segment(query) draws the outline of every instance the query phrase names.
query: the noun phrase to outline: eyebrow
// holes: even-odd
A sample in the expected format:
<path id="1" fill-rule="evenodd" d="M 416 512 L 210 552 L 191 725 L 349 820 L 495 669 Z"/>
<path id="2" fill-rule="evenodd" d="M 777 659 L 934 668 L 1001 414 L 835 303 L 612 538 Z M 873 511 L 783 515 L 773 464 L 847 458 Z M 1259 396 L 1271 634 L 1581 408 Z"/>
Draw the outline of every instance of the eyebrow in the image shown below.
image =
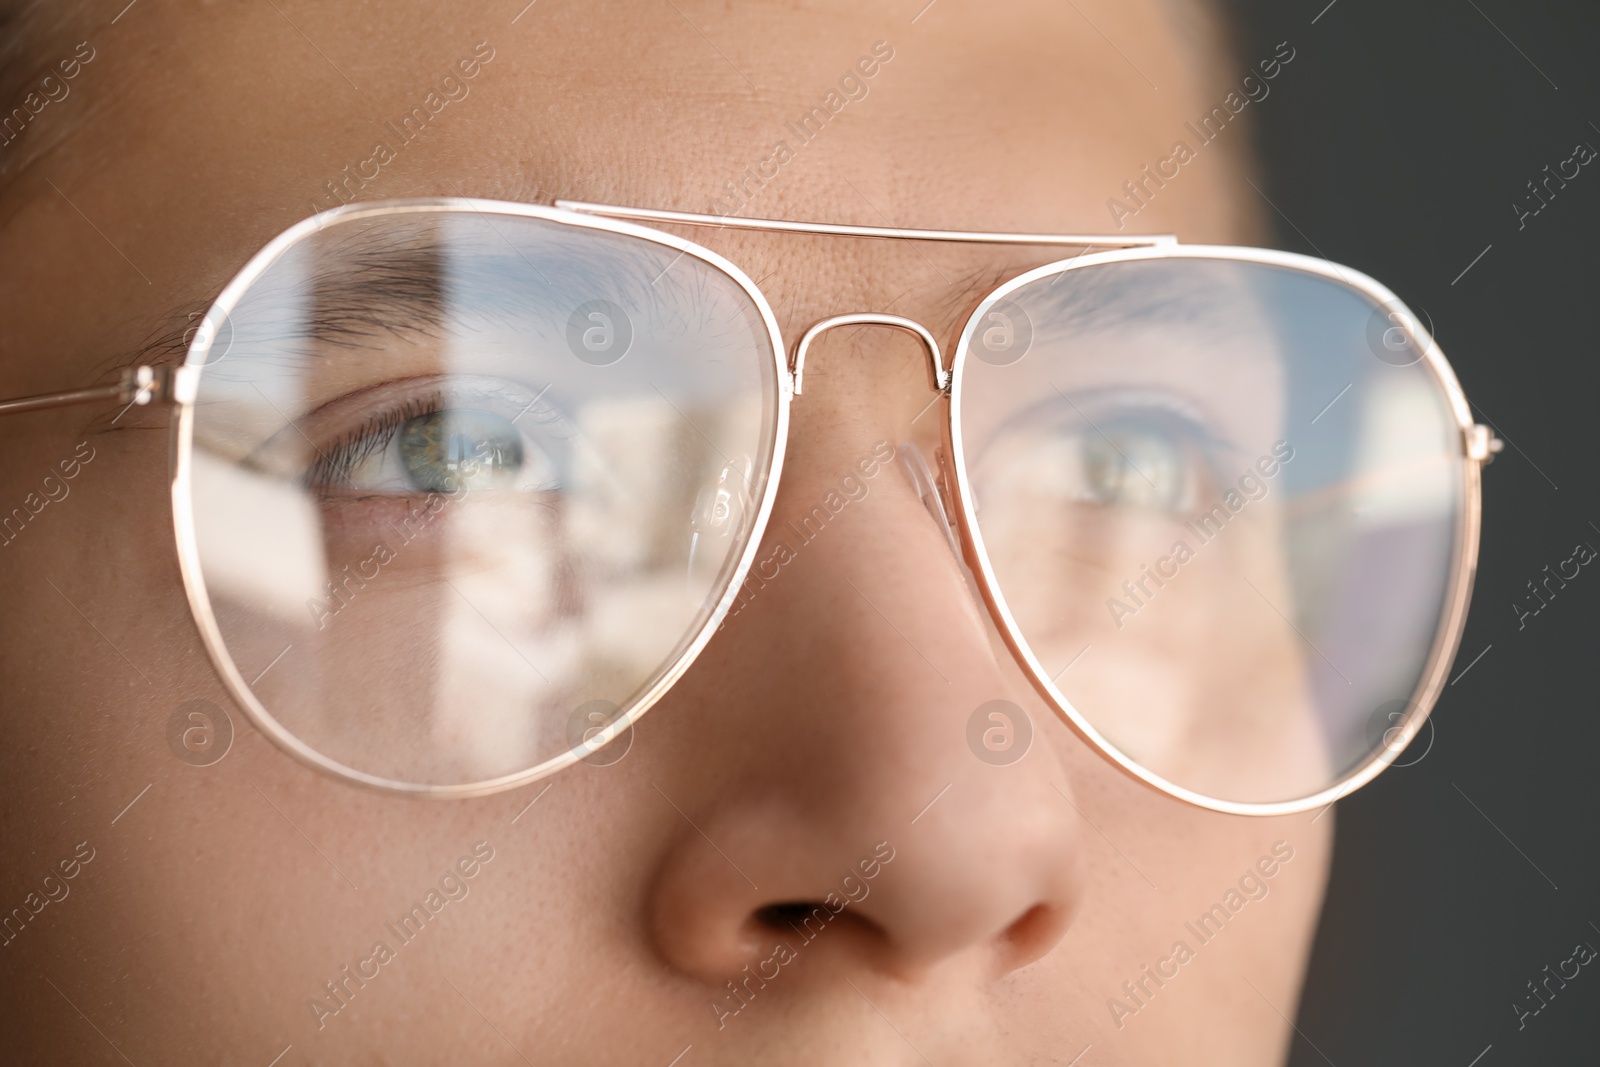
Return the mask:
<path id="1" fill-rule="evenodd" d="M 1230 336 L 1239 330 L 1241 310 L 1254 309 L 1260 314 L 1258 326 L 1271 328 L 1271 321 L 1256 289 L 1230 276 L 1234 264 L 1222 262 L 1217 270 L 1202 269 L 1203 260 L 1138 260 L 1067 272 L 1033 283 L 1027 288 L 1043 291 L 1029 307 L 1047 315 L 1058 331 L 1095 332 L 1131 326 L 1174 326 L 1188 329 L 1204 328 Z M 1131 268 L 1147 271 L 1137 286 L 1128 284 L 1126 269 Z"/>
<path id="2" fill-rule="evenodd" d="M 571 311 L 593 300 L 609 300 L 657 325 L 701 304 L 697 270 L 685 269 L 660 245 L 663 268 L 649 255 L 631 255 L 621 245 L 596 245 L 594 253 L 575 254 L 567 241 L 519 247 L 498 231 L 481 241 L 428 239 L 407 242 L 402 234 L 356 235 L 352 247 L 341 249 L 296 291 L 314 297 L 296 327 L 306 340 L 333 347 L 351 347 L 376 335 L 412 332 L 436 334 L 449 322 L 467 316 L 492 318 Z M 270 273 L 261 280 L 270 286 Z"/>
<path id="3" fill-rule="evenodd" d="M 292 283 L 273 276 L 271 268 L 245 292 L 252 298 L 235 305 L 233 316 L 260 313 L 266 322 L 281 317 L 304 347 L 296 352 L 305 357 L 330 348 L 353 348 L 376 337 L 412 334 L 439 336 L 449 322 L 463 315 L 509 317 L 534 312 L 546 315 L 600 298 L 612 301 L 660 326 L 677 319 L 685 329 L 707 326 L 686 316 L 702 306 L 707 270 L 721 272 L 708 263 L 690 270 L 668 246 L 655 246 L 669 261 L 664 269 L 615 245 L 598 255 L 575 255 L 565 244 L 519 247 L 496 231 L 474 250 L 463 241 L 407 240 L 405 232 L 357 235 L 308 279 Z M 132 365 L 181 361 L 213 300 L 166 311 L 143 342 L 98 365 L 101 375 Z M 283 312 L 311 293 L 310 305 L 290 316 Z"/>

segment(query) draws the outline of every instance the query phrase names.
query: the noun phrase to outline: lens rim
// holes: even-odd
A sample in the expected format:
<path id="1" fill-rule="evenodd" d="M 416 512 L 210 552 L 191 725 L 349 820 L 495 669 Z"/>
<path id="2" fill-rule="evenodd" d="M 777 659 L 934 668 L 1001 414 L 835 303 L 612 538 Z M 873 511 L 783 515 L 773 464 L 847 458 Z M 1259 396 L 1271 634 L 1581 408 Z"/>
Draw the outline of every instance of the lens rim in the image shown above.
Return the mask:
<path id="1" fill-rule="evenodd" d="M 977 577 L 981 595 L 1005 642 L 1025 670 L 1034 687 L 1072 731 L 1124 773 L 1154 789 L 1203 808 L 1235 815 L 1267 816 L 1299 813 L 1326 806 L 1356 790 L 1392 764 L 1429 718 L 1459 647 L 1476 572 L 1481 520 L 1481 462 L 1470 455 L 1474 423 L 1464 392 L 1437 342 L 1392 291 L 1364 273 L 1326 260 L 1283 251 L 1232 246 L 1174 244 L 1085 254 L 1032 269 L 992 290 L 977 303 L 963 324 L 951 363 L 951 396 L 946 423 L 946 445 L 956 489 L 956 511 L 969 566 Z M 1455 418 L 1460 437 L 1456 459 L 1461 494 L 1445 600 L 1426 663 L 1410 699 L 1415 709 L 1396 746 L 1385 746 L 1323 789 L 1302 798 L 1267 802 L 1232 801 L 1197 792 L 1170 781 L 1140 765 L 1096 729 L 1059 690 L 1022 635 L 989 562 L 976 517 L 961 428 L 963 386 L 975 336 L 988 311 L 1015 291 L 1041 279 L 1110 264 L 1162 259 L 1203 259 L 1273 266 L 1316 276 L 1342 285 L 1380 306 L 1406 311 L 1404 330 L 1425 352 L 1423 359 Z"/>
<path id="2" fill-rule="evenodd" d="M 282 725 L 256 696 L 232 658 L 215 617 L 200 563 L 194 517 L 192 470 L 195 401 L 218 330 L 197 330 L 182 364 L 194 381 L 177 400 L 172 433 L 170 495 L 179 566 L 191 614 L 204 646 L 226 689 L 254 726 L 282 750 L 309 767 L 382 792 L 434 798 L 470 798 L 507 791 L 551 775 L 578 762 L 625 733 L 679 680 L 705 647 L 729 611 L 757 555 L 777 495 L 787 444 L 793 390 L 785 344 L 770 304 L 752 280 L 733 263 L 707 248 L 667 233 L 627 222 L 538 205 L 467 198 L 422 198 L 352 204 L 322 212 L 297 223 L 273 239 L 234 276 L 208 310 L 207 321 L 226 322 L 245 292 L 288 250 L 331 225 L 374 217 L 422 214 L 463 214 L 541 219 L 574 228 L 633 237 L 698 259 L 738 284 L 760 314 L 771 347 L 776 407 L 766 481 L 752 530 L 717 606 L 681 653 L 631 706 L 605 729 L 598 744 L 587 744 L 582 753 L 568 751 L 524 770 L 480 781 L 454 784 L 413 783 L 360 771 L 318 752 Z"/>

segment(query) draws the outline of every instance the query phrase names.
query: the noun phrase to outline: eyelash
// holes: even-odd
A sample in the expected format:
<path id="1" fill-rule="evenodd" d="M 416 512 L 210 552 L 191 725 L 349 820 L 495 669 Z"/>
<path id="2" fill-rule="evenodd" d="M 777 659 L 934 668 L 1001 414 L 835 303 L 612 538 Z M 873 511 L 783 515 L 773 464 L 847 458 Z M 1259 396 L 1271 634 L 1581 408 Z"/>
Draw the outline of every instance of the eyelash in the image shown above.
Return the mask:
<path id="1" fill-rule="evenodd" d="M 412 419 L 444 410 L 443 397 L 435 391 L 423 396 L 409 398 L 390 407 L 369 419 L 355 430 L 343 435 L 327 448 L 307 470 L 301 481 L 306 487 L 329 488 L 347 487 L 352 469 L 359 463 L 387 448 L 401 428 Z"/>
<path id="2" fill-rule="evenodd" d="M 1094 426 L 1102 426 L 1126 419 L 1149 419 L 1175 429 L 1183 438 L 1198 448 L 1209 465 L 1216 466 L 1222 459 L 1240 450 L 1234 442 L 1215 433 L 1204 415 L 1177 398 L 1161 395 L 1112 396 L 1109 402 L 1096 405 L 1094 395 L 1078 398 L 1091 414 L 1086 416 L 1074 405 L 1072 416 L 1094 420 L 1075 428 L 1079 433 L 1095 434 Z M 1059 427 L 1067 426 L 1064 421 L 1048 419 Z"/>
<path id="3" fill-rule="evenodd" d="M 1150 419 L 1176 431 L 1180 438 L 1194 446 L 1211 472 L 1216 473 L 1221 470 L 1221 462 L 1224 457 L 1238 451 L 1237 446 L 1231 441 L 1218 435 L 1210 426 L 1178 405 L 1156 401 L 1140 406 L 1130 406 L 1113 410 L 1111 419 Z"/>

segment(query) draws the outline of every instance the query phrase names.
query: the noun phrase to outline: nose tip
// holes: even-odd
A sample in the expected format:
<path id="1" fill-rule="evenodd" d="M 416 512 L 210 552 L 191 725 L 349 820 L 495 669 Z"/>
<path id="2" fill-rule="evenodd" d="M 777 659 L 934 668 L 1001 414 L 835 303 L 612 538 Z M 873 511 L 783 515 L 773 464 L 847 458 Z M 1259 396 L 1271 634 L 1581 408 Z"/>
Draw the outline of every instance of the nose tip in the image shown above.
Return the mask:
<path id="1" fill-rule="evenodd" d="M 762 811 L 746 811 L 730 817 L 713 816 L 693 831 L 707 846 L 676 849 L 657 882 L 652 920 L 657 941 L 667 959 L 678 969 L 714 984 L 737 979 L 762 958 L 805 951 L 824 933 L 831 952 L 863 961 L 878 960 L 890 945 L 890 931 L 879 923 L 877 907 L 870 912 L 862 906 L 887 884 L 886 875 L 900 854 L 887 840 L 862 844 L 856 857 L 778 806 Z"/>
<path id="2" fill-rule="evenodd" d="M 1067 931 L 1078 895 L 1076 829 L 1070 807 L 1049 788 L 996 791 L 976 773 L 943 788 L 924 811 L 899 810 L 889 819 L 848 804 L 824 819 L 778 806 L 708 814 L 687 831 L 658 877 L 650 920 L 660 952 L 675 968 L 716 986 L 768 981 L 796 958 L 828 959 L 823 967 L 916 981 L 948 960 L 970 954 L 975 968 L 993 979 L 1021 968 L 1049 952 Z M 870 823 L 883 827 L 877 836 L 861 832 Z"/>

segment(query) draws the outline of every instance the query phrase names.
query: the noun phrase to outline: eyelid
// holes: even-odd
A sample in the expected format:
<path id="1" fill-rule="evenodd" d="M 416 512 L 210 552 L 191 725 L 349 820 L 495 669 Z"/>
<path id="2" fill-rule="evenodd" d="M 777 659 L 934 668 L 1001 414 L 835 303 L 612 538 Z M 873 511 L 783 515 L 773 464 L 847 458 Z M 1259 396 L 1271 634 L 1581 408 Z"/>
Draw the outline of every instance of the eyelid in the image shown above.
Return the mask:
<path id="1" fill-rule="evenodd" d="M 1139 389 L 1134 392 L 1136 399 L 1124 396 L 1111 399 L 1109 413 L 1094 419 L 1102 425 L 1118 420 L 1137 421 L 1156 421 L 1169 431 L 1174 431 L 1192 453 L 1204 472 L 1204 476 L 1213 485 L 1227 483 L 1227 471 L 1238 464 L 1232 459 L 1242 451 L 1236 443 L 1219 435 L 1213 428 L 1214 422 L 1196 405 L 1177 395 L 1155 390 Z"/>
<path id="2" fill-rule="evenodd" d="M 1213 466 L 1226 465 L 1223 461 L 1244 451 L 1235 441 L 1218 433 L 1215 428 L 1221 423 L 1204 405 L 1183 394 L 1146 385 L 1128 386 L 1113 385 L 1070 391 L 1056 387 L 1056 394 L 1015 415 L 997 428 L 975 458 L 979 459 L 988 446 L 1023 428 L 1075 423 L 1079 432 L 1097 435 L 1105 432 L 1105 427 L 1120 419 L 1156 416 L 1172 423 L 1201 450 L 1207 462 Z"/>
<path id="3" fill-rule="evenodd" d="M 406 398 L 399 404 L 389 406 L 368 417 L 366 421 L 328 445 L 319 449 L 320 457 L 310 464 L 300 479 L 302 485 L 329 488 L 344 488 L 349 486 L 351 471 L 368 458 L 386 451 L 402 427 L 413 418 L 440 410 L 443 402 L 441 391 L 435 390 L 430 393 Z"/>
<path id="4" fill-rule="evenodd" d="M 420 415 L 451 408 L 493 405 L 510 408 L 506 416 L 525 430 L 541 427 L 557 431 L 546 435 L 563 439 L 576 435 L 570 427 L 561 432 L 568 416 L 548 395 L 549 387 L 535 388 L 509 379 L 470 375 L 431 375 L 391 380 L 343 394 L 287 424 L 247 456 L 246 465 L 300 483 L 336 487 L 356 463 L 386 448 L 406 421 Z M 354 421 L 354 427 L 331 430 Z"/>
<path id="5" fill-rule="evenodd" d="M 1062 394 L 1078 409 L 1077 413 L 1097 426 L 1121 418 L 1145 416 L 1154 412 L 1178 424 L 1200 445 L 1213 454 L 1241 452 L 1240 446 L 1232 440 L 1219 434 L 1216 429 L 1220 421 L 1201 404 L 1180 393 L 1141 385 L 1099 387 L 1074 394 Z"/>

